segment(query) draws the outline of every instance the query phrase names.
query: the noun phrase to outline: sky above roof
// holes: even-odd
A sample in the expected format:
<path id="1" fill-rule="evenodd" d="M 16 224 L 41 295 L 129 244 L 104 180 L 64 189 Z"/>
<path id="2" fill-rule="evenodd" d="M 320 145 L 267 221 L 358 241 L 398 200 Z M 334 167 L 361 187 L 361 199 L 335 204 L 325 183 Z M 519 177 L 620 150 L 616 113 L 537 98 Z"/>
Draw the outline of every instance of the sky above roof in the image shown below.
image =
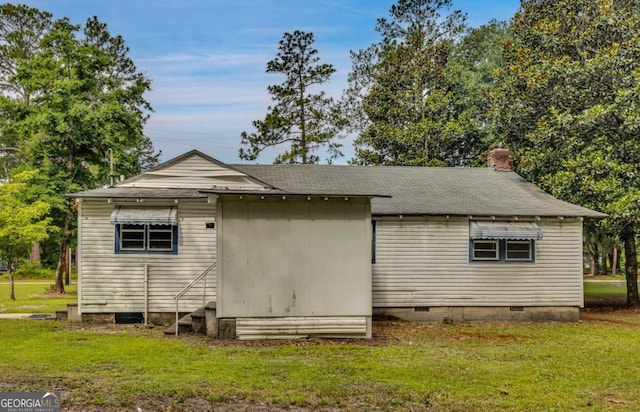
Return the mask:
<path id="1" fill-rule="evenodd" d="M 332 63 L 338 71 L 323 88 L 330 96 L 339 97 L 347 84 L 347 76 L 351 68 L 349 51 L 362 49 L 380 40 L 375 28 L 377 18 L 387 17 L 393 0 L 236 0 L 232 1 L 176 0 L 89 0 L 26 0 L 24 4 L 54 13 L 54 18 L 67 17 L 77 25 L 93 15 L 106 24 L 113 35 L 122 35 L 139 70 L 151 78 L 153 90 L 145 96 L 155 110 L 144 129 L 156 148 L 163 152 L 162 160 L 167 160 L 192 149 L 198 149 L 224 162 L 237 163 L 242 130 L 252 131 L 252 120 L 263 119 L 271 102 L 267 85 L 281 83 L 284 77 L 265 73 L 266 63 L 277 55 L 279 41 L 285 32 L 300 30 L 314 33 L 316 46 L 322 63 Z M 509 20 L 519 8 L 519 0 L 453 0 L 453 9 L 465 11 L 469 26 L 477 27 L 493 19 Z M 335 163 L 345 163 L 353 154 L 350 139 L 344 139 L 344 156 Z M 279 151 L 274 149 L 264 152 L 258 159 L 259 163 L 271 163 Z"/>

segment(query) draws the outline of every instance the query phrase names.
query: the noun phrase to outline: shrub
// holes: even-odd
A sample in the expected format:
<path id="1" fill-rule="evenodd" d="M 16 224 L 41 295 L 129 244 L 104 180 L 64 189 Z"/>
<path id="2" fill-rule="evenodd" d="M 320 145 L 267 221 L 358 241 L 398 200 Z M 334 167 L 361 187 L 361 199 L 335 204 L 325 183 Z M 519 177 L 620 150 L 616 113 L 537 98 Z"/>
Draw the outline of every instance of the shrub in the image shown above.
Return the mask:
<path id="1" fill-rule="evenodd" d="M 33 263 L 27 262 L 23 264 L 16 270 L 15 275 L 16 279 L 55 279 L 55 270 L 49 268 L 45 268 Z"/>

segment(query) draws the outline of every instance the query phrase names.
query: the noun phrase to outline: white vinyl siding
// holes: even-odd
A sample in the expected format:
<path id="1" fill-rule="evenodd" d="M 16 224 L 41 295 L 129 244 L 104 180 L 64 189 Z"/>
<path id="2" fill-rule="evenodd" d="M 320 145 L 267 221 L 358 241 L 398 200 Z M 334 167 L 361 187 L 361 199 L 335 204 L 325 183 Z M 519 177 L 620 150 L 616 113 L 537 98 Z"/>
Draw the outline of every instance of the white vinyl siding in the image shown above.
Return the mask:
<path id="1" fill-rule="evenodd" d="M 274 339 L 283 338 L 287 339 L 311 336 L 346 337 L 362 337 L 367 335 L 369 326 L 370 318 L 365 316 L 329 317 L 322 317 L 311 316 L 307 317 L 287 317 L 265 318 L 238 318 L 236 322 L 236 334 L 240 340 L 265 339 Z"/>
<path id="2" fill-rule="evenodd" d="M 465 218 L 423 218 L 405 219 L 376 219 L 376 263 L 373 267 L 373 307 L 460 306 L 582 306 L 582 222 L 577 219 L 543 219 L 537 222 L 543 234 L 543 239 L 535 241 L 535 262 L 515 262 L 511 264 L 503 262 L 485 262 L 481 264 L 469 261 L 469 220 Z"/>
<path id="3" fill-rule="evenodd" d="M 216 205 L 203 200 L 181 200 L 177 203 L 145 200 L 145 206 L 178 206 L 178 254 L 115 254 L 115 228 L 109 218 L 117 203 L 108 203 L 106 199 L 95 200 L 85 199 L 81 204 L 79 239 L 81 247 L 79 255 L 80 286 L 79 297 L 81 313 L 144 312 L 145 265 L 148 265 L 149 275 L 148 282 L 149 312 L 170 312 L 175 310 L 174 295 L 212 264 L 216 257 L 216 229 L 206 228 L 207 223 L 216 222 Z M 181 310 L 192 310 L 202 306 L 202 283 L 200 283 L 180 302 Z M 206 301 L 216 301 L 216 271 L 206 276 Z"/>
<path id="4" fill-rule="evenodd" d="M 246 174 L 212 162 L 198 155 L 194 155 L 167 167 L 145 172 L 127 181 L 117 184 L 118 187 L 170 188 L 194 188 L 199 189 L 206 188 L 223 187 L 237 189 L 258 189 L 264 187 L 249 178 Z"/>

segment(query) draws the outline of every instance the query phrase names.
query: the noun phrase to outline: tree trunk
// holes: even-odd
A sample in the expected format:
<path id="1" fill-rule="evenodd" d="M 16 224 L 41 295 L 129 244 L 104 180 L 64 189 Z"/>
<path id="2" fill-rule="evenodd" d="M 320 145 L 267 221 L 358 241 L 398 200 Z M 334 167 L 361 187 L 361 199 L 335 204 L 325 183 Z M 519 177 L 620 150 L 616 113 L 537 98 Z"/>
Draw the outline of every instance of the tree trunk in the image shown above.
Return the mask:
<path id="1" fill-rule="evenodd" d="M 65 255 L 65 269 L 64 273 L 65 277 L 65 285 L 70 285 L 71 264 L 70 263 L 71 248 L 68 245 L 67 248 Z"/>
<path id="2" fill-rule="evenodd" d="M 597 243 L 594 243 L 590 242 L 589 245 L 589 250 L 591 257 L 590 261 L 591 263 L 591 267 L 590 269 L 591 275 L 596 275 L 600 273 L 600 259 L 599 254 L 598 247 Z"/>
<path id="3" fill-rule="evenodd" d="M 8 265 L 7 271 L 8 270 L 9 277 L 10 283 L 10 300 L 15 301 L 16 299 L 15 294 L 14 275 L 13 260 L 10 255 L 7 263 Z"/>
<path id="4" fill-rule="evenodd" d="M 626 225 L 622 232 L 622 240 L 624 241 L 625 257 L 625 270 L 627 293 L 627 306 L 640 307 L 640 299 L 638 293 L 638 282 L 637 284 L 638 270 L 637 255 L 635 237 L 635 229 L 630 225 Z"/>
<path id="5" fill-rule="evenodd" d="M 59 253 L 59 258 L 56 270 L 56 278 L 54 291 L 63 294 L 65 293 L 64 280 L 65 269 L 67 265 L 67 254 L 70 238 L 70 228 L 71 220 L 73 217 L 73 211 L 70 205 L 65 214 L 62 236 Z"/>
<path id="6" fill-rule="evenodd" d="M 31 249 L 30 258 L 30 262 L 38 266 L 40 266 L 41 260 L 41 248 L 40 243 L 36 242 L 35 241 L 32 245 Z"/>
<path id="7" fill-rule="evenodd" d="M 608 253 L 607 249 L 603 245 L 601 257 L 600 271 L 600 275 L 605 276 L 608 274 L 607 270 L 608 264 L 607 266 L 608 261 L 607 259 Z"/>
<path id="8" fill-rule="evenodd" d="M 612 276 L 616 276 L 617 272 L 618 260 L 618 250 L 617 245 L 614 245 L 612 252 L 612 265 L 611 263 Z"/>

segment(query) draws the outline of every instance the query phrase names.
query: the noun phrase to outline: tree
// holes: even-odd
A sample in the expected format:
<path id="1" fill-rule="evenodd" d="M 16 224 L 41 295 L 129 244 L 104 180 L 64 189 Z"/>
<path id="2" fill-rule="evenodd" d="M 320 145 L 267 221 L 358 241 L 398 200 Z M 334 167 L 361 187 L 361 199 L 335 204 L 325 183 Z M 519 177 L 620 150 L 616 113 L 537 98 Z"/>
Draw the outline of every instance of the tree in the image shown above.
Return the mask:
<path id="1" fill-rule="evenodd" d="M 74 203 L 63 194 L 97 187 L 108 182 L 108 166 L 104 159 L 111 148 L 120 174 L 137 174 L 143 166 L 158 162 L 149 138 L 143 134 L 143 126 L 151 109 L 143 94 L 150 89 L 150 80 L 137 70 L 121 37 L 111 35 L 104 24 L 95 17 L 87 20 L 84 26 L 74 25 L 66 18 L 54 21 L 41 34 L 33 53 L 26 58 L 17 60 L 15 74 L 7 78 L 15 89 L 28 91 L 30 97 L 28 102 L 11 93 L 4 93 L 0 103 L 2 135 L 10 132 L 25 162 L 37 165 L 46 177 L 49 194 L 57 198 L 52 214 L 60 230 L 60 254 L 56 271 L 56 291 L 64 292 L 63 273 L 66 269 L 65 258 L 73 230 Z M 36 14 L 32 8 L 20 8 L 23 13 Z M 16 37 L 24 37 L 24 33 L 11 33 Z M 26 30 L 23 26 L 15 30 Z"/>
<path id="2" fill-rule="evenodd" d="M 15 175 L 12 179 L 0 183 L 0 257 L 7 262 L 10 282 L 10 299 L 15 301 L 14 276 L 17 262 L 29 252 L 33 243 L 42 241 L 48 237 L 50 231 L 54 229 L 51 225 L 51 218 L 47 216 L 51 205 L 43 201 L 31 199 L 29 184 L 39 172 L 35 171 L 25 171 Z"/>
<path id="3" fill-rule="evenodd" d="M 52 22 L 50 13 L 41 11 L 22 5 L 5 4 L 0 6 L 0 133 L 0 178 L 9 178 L 10 170 L 14 165 L 23 161 L 18 153 L 16 131 L 12 130 L 12 124 L 6 120 L 19 117 L 25 112 L 21 109 L 29 105 L 33 91 L 27 87 L 14 81 L 20 65 L 27 61 L 40 50 L 39 46 L 43 36 L 50 29 Z"/>
<path id="4" fill-rule="evenodd" d="M 492 73 L 502 65 L 502 45 L 510 38 L 509 23 L 502 21 L 492 20 L 488 23 L 476 28 L 468 28 L 461 40 L 455 44 L 448 65 L 448 80 L 453 100 L 454 113 L 458 113 L 457 118 L 462 133 L 455 142 L 458 146 L 457 156 L 452 156 L 458 165 L 481 166 L 486 165 L 486 153 L 489 148 L 497 146 L 502 142 L 502 138 L 494 134 L 487 115 L 489 111 L 490 103 L 487 95 L 490 90 L 496 87 L 496 83 Z"/>
<path id="5" fill-rule="evenodd" d="M 448 69 L 455 42 L 465 28 L 465 17 L 459 10 L 443 17 L 440 11 L 451 7 L 451 0 L 399 0 L 390 10 L 391 19 L 379 18 L 376 29 L 381 35 L 380 42 L 360 51 L 351 53 L 353 67 L 343 102 L 351 113 L 350 118 L 362 120 L 352 123 L 354 131 L 359 134 L 355 141 L 356 153 L 355 163 L 367 164 L 454 165 L 465 155 L 460 155 L 461 145 L 468 127 L 468 120 L 460 116 L 452 90 Z"/>
<path id="6" fill-rule="evenodd" d="M 320 159 L 314 152 L 324 148 L 329 154 L 329 160 L 342 155 L 340 151 L 341 144 L 335 141 L 343 127 L 344 123 L 331 98 L 322 91 L 312 92 L 319 86 L 328 82 L 335 69 L 332 64 L 317 64 L 320 60 L 317 49 L 313 48 L 314 34 L 296 30 L 292 33 L 285 33 L 283 38 L 279 43 L 279 51 L 275 59 L 268 62 L 266 72 L 286 75 L 285 81 L 281 84 L 267 87 L 274 105 L 269 107 L 264 120 L 257 120 L 251 123 L 257 131 L 250 133 L 242 131 L 242 147 L 239 151 L 240 158 L 254 161 L 265 148 L 290 144 L 290 148 L 276 158 L 274 163 L 317 163 Z"/>
<path id="7" fill-rule="evenodd" d="M 574 0 L 540 1 L 524 0 L 512 23 L 513 39 L 504 46 L 504 67 L 497 72 L 499 86 L 491 94 L 493 116 L 497 131 L 515 151 L 516 163 L 519 172 L 557 197 L 608 213 L 610 218 L 599 222 L 586 222 L 587 231 L 596 232 L 599 237 L 621 238 L 625 245 L 625 269 L 627 280 L 627 301 L 629 305 L 639 306 L 637 281 L 636 236 L 640 215 L 640 107 L 640 2 L 636 0 Z"/>

